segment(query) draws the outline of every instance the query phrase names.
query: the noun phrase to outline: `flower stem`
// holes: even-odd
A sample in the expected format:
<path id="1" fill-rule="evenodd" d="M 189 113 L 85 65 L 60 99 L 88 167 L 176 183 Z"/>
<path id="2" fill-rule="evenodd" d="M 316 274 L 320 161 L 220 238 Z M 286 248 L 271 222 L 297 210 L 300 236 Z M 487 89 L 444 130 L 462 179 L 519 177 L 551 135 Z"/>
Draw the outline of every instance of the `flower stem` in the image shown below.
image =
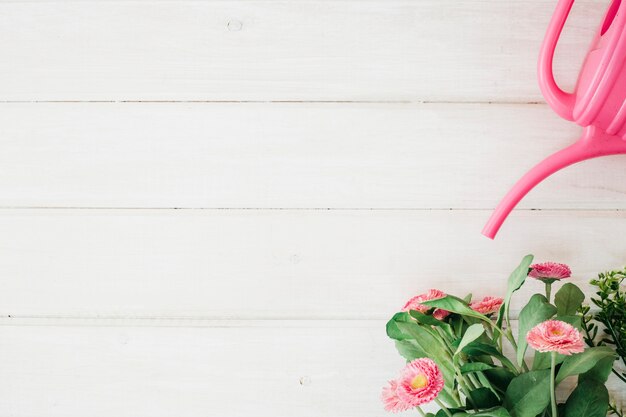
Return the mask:
<path id="1" fill-rule="evenodd" d="M 421 416 L 424 417 L 426 417 L 426 413 L 422 410 L 420 406 L 417 406 L 416 408 Z"/>
<path id="2" fill-rule="evenodd" d="M 514 349 L 517 350 L 518 347 L 513 336 L 509 326 L 504 330 L 495 325 L 489 318 L 485 321 L 493 330 L 495 335 L 497 331 L 500 338 L 500 345 L 502 344 L 501 341 L 503 335 L 506 338 Z M 520 370 L 511 363 L 510 368 L 515 374 L 519 374 Z M 523 366 L 524 371 L 528 371 L 527 366 L 524 361 Z M 507 320 L 508 322 L 508 313 L 506 313 Z M 499 347 L 502 349 L 502 346 Z"/>
<path id="3" fill-rule="evenodd" d="M 551 283 L 547 282 L 545 284 L 545 289 L 546 297 L 549 303 L 552 301 L 550 301 L 551 295 Z"/>
<path id="4" fill-rule="evenodd" d="M 556 356 L 556 352 L 551 352 L 551 368 L 550 383 L 551 403 L 552 417 L 557 417 L 557 409 L 555 389 L 555 376 Z"/>
<path id="5" fill-rule="evenodd" d="M 478 411 L 478 409 L 472 398 L 470 394 L 471 390 L 468 388 L 468 384 L 464 377 L 458 369 L 456 371 L 458 385 L 461 391 L 466 398 L 467 400 L 476 411 Z"/>
<path id="6" fill-rule="evenodd" d="M 434 401 L 438 404 L 448 417 L 453 417 L 451 413 L 445 405 L 437 398 L 436 397 Z"/>

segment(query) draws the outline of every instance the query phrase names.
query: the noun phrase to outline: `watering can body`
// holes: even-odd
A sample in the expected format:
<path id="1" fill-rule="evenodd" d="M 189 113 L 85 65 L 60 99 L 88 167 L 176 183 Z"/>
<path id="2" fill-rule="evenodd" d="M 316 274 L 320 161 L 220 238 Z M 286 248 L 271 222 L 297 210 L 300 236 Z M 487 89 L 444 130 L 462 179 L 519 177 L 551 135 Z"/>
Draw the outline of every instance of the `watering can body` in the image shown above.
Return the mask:
<path id="1" fill-rule="evenodd" d="M 580 72 L 575 91 L 571 93 L 565 92 L 558 87 L 553 74 L 553 58 L 558 40 L 573 4 L 575 0 L 559 0 L 544 40 L 540 54 L 538 68 L 539 85 L 547 102 L 558 115 L 583 127 L 582 137 L 572 145 L 548 157 L 533 168 L 517 182 L 496 208 L 483 230 L 485 236 L 493 238 L 508 215 L 517 204 L 534 186 L 553 173 L 572 164 L 600 156 L 626 154 L 626 0 L 613 0 L 595 36 Z"/>

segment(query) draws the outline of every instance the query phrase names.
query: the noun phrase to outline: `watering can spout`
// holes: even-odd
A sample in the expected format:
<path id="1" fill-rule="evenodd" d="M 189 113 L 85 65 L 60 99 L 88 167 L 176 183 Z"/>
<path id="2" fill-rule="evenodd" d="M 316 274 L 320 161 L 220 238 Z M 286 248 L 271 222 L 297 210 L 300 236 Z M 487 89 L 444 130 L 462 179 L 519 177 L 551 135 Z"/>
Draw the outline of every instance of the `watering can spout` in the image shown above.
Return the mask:
<path id="1" fill-rule="evenodd" d="M 582 138 L 574 144 L 555 153 L 542 161 L 524 175 L 513 187 L 498 205 L 483 229 L 482 234 L 489 238 L 493 239 L 504 221 L 513 209 L 525 195 L 544 179 L 556 172 L 570 165 L 589 159 L 601 156 L 620 154 L 626 153 L 626 141 L 620 137 L 610 135 L 590 125 L 590 127 L 585 128 Z"/>

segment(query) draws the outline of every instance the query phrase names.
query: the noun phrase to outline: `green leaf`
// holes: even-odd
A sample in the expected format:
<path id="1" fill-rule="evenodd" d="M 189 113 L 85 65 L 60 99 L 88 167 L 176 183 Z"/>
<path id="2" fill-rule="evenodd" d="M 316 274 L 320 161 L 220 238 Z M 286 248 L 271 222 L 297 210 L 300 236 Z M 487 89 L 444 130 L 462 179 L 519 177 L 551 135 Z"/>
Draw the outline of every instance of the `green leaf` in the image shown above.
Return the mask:
<path id="1" fill-rule="evenodd" d="M 413 340 L 398 340 L 394 343 L 399 354 L 404 358 L 410 361 L 411 360 L 419 358 L 427 357 L 427 353 L 423 351 L 422 347 Z"/>
<path id="2" fill-rule="evenodd" d="M 497 320 L 499 326 L 502 322 L 503 316 L 508 310 L 513 293 L 519 289 L 523 284 L 528 274 L 530 266 L 534 257 L 535 256 L 529 254 L 523 258 L 521 262 L 515 270 L 511 274 L 508 279 L 507 286 L 507 290 L 502 307 L 499 312 Z"/>
<path id="3" fill-rule="evenodd" d="M 466 330 L 465 334 L 461 340 L 454 355 L 455 357 L 470 343 L 477 339 L 483 334 L 485 330 L 482 324 L 473 324 Z"/>
<path id="4" fill-rule="evenodd" d="M 555 295 L 555 302 L 558 316 L 562 316 L 575 315 L 578 310 L 581 306 L 585 297 L 582 291 L 575 285 L 571 283 L 565 283 Z"/>
<path id="5" fill-rule="evenodd" d="M 463 410 L 465 409 L 457 408 L 447 408 L 454 417 L 463 417 L 470 416 Z M 449 415 L 442 409 L 436 413 L 435 417 L 446 417 Z"/>
<path id="6" fill-rule="evenodd" d="M 549 319 L 556 313 L 556 308 L 549 303 L 545 296 L 538 294 L 534 294 L 530 299 L 528 303 L 521 311 L 519 317 L 519 327 L 518 340 L 517 359 L 518 365 L 522 364 L 527 347 L 526 334 L 534 327 L 540 323 Z"/>
<path id="7" fill-rule="evenodd" d="M 414 321 L 410 317 L 409 313 L 405 312 L 396 313 L 386 324 L 386 332 L 389 338 L 396 340 L 403 340 L 411 337 L 404 333 L 399 329 L 397 324 L 402 322 L 406 322 L 410 323 Z"/>
<path id="8" fill-rule="evenodd" d="M 586 372 L 579 375 L 579 381 L 590 380 L 594 380 L 602 384 L 606 383 L 612 371 L 614 362 L 617 357 L 607 357 L 599 360 L 591 369 Z"/>
<path id="9" fill-rule="evenodd" d="M 505 408 L 501 407 L 495 407 L 490 409 L 481 411 L 481 412 L 476 413 L 470 415 L 472 416 L 477 417 L 512 417 L 509 413 Z"/>
<path id="10" fill-rule="evenodd" d="M 450 324 L 452 327 L 456 338 L 461 338 L 467 326 L 462 316 L 458 315 L 453 315 L 451 321 L 450 319 Z"/>
<path id="11" fill-rule="evenodd" d="M 559 383 L 569 376 L 583 373 L 593 368 L 599 361 L 608 357 L 615 358 L 615 354 L 612 348 L 604 346 L 590 348 L 580 353 L 569 356 L 563 362 L 556 377 L 556 383 Z"/>
<path id="12" fill-rule="evenodd" d="M 422 302 L 422 304 L 427 306 L 439 308 L 455 313 L 462 315 L 467 316 L 478 318 L 482 320 L 488 320 L 487 317 L 471 309 L 465 301 L 457 297 L 450 295 L 438 299 L 430 300 Z"/>
<path id="13" fill-rule="evenodd" d="M 500 405 L 500 401 L 496 395 L 488 388 L 484 387 L 481 387 L 469 392 L 474 404 L 480 409 L 494 407 Z M 469 404 L 466 406 L 471 407 L 471 405 Z"/>
<path id="14" fill-rule="evenodd" d="M 461 373 L 464 374 L 468 373 L 479 372 L 492 369 L 494 368 L 494 366 L 481 362 L 469 362 L 471 363 L 466 363 L 461 366 L 460 369 Z"/>
<path id="15" fill-rule="evenodd" d="M 490 370 L 486 370 L 482 373 L 487 377 L 491 384 L 499 390 L 504 393 L 507 389 L 511 381 L 515 378 L 515 374 L 505 368 L 495 368 Z"/>
<path id="16" fill-rule="evenodd" d="M 477 372 L 475 375 L 478 380 L 480 386 L 481 385 L 489 389 L 501 400 L 500 393 L 504 395 L 504 391 L 500 391 L 497 387 L 492 384 L 489 379 L 485 376 L 484 372 Z M 501 406 L 501 401 L 497 404 Z"/>
<path id="17" fill-rule="evenodd" d="M 582 331 L 582 317 L 578 315 L 566 315 L 564 316 L 558 316 L 557 319 L 572 325 L 574 327 L 580 331 Z"/>
<path id="18" fill-rule="evenodd" d="M 540 352 L 536 351 L 534 357 L 532 368 L 532 370 L 536 370 L 547 369 L 551 367 L 551 352 Z M 561 354 L 557 354 L 555 364 L 560 364 L 565 360 L 566 356 Z"/>
<path id="19" fill-rule="evenodd" d="M 607 389 L 603 384 L 593 380 L 585 380 L 580 383 L 572 393 L 565 404 L 565 417 L 605 417 L 606 415 L 609 403 L 609 395 Z"/>
<path id="20" fill-rule="evenodd" d="M 443 321 L 437 319 L 430 315 L 427 315 L 415 310 L 413 310 L 407 313 L 419 323 L 425 325 L 439 327 L 443 329 L 450 337 L 453 337 L 453 331 L 450 325 Z"/>
<path id="21" fill-rule="evenodd" d="M 445 387 L 450 391 L 454 388 L 454 383 L 455 371 L 453 367 L 451 358 L 442 345 L 444 343 L 438 335 L 432 333 L 424 327 L 412 322 L 396 322 L 396 326 L 402 334 L 407 336 L 407 339 L 396 342 L 396 346 L 400 354 L 408 360 L 427 357 L 435 361 L 442 371 L 444 378 Z M 445 402 L 449 402 L 448 397 Z"/>
<path id="22" fill-rule="evenodd" d="M 463 352 L 468 355 L 474 357 L 478 357 L 486 355 L 493 357 L 497 359 L 502 362 L 502 364 L 511 370 L 516 370 L 515 366 L 511 362 L 511 361 L 498 350 L 494 346 L 476 341 L 474 341 L 462 349 Z"/>
<path id="23" fill-rule="evenodd" d="M 549 370 L 542 370 L 538 371 L 532 371 L 519 375 L 512 380 L 507 389 L 504 402 L 504 406 L 508 410 L 512 417 L 534 417 L 541 413 L 550 403 L 550 391 Z"/>
<path id="24" fill-rule="evenodd" d="M 405 337 L 404 339 L 399 341 L 401 345 L 411 345 L 417 356 L 410 357 L 402 355 L 408 360 L 424 357 L 429 357 L 434 360 L 450 361 L 450 358 L 442 347 L 442 342 L 439 337 L 434 335 L 426 329 L 414 323 L 409 323 L 397 322 L 396 325 Z"/>

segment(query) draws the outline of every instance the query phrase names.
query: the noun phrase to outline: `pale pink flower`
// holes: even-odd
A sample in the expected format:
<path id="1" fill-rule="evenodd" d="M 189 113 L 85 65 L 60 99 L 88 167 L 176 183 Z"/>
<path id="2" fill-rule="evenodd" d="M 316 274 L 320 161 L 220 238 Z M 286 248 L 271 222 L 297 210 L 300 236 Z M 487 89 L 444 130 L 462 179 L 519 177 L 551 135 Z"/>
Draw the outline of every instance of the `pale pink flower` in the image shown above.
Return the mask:
<path id="1" fill-rule="evenodd" d="M 534 349 L 540 352 L 556 352 L 565 355 L 570 355 L 574 353 L 579 353 L 584 351 L 583 335 L 575 328 L 571 325 L 565 322 L 557 320 L 549 320 L 541 323 L 534 327 L 527 333 L 526 338 L 529 345 Z"/>
<path id="2" fill-rule="evenodd" d="M 498 312 L 500 308 L 503 303 L 503 298 L 487 296 L 480 301 L 475 301 L 470 304 L 470 307 L 475 311 L 484 315 L 492 314 L 493 313 Z"/>
<path id="3" fill-rule="evenodd" d="M 430 402 L 436 398 L 444 386 L 444 381 L 443 376 L 439 368 L 434 361 L 428 358 L 420 358 L 408 363 L 401 373 L 396 390 L 396 394 L 400 401 L 412 407 L 415 407 Z"/>
<path id="4" fill-rule="evenodd" d="M 390 380 L 387 386 L 383 387 L 381 398 L 384 405 L 384 410 L 391 412 L 399 412 L 407 410 L 412 407 L 407 403 L 400 400 L 397 393 L 398 382 L 394 380 Z"/>
<path id="5" fill-rule="evenodd" d="M 571 277 L 571 271 L 569 266 L 560 263 L 548 262 L 543 263 L 531 265 L 531 270 L 527 276 L 537 279 L 551 282 L 555 280 L 558 280 Z"/>
<path id="6" fill-rule="evenodd" d="M 418 295 L 410 299 L 404 306 L 401 311 L 406 312 L 411 310 L 415 310 L 421 313 L 425 313 L 429 311 L 432 307 L 425 305 L 421 304 L 422 302 L 430 300 L 442 298 L 448 295 L 439 290 L 435 289 L 430 289 L 429 291 L 423 294 Z M 433 312 L 433 316 L 438 319 L 441 320 L 450 314 L 447 310 L 437 309 Z"/>

